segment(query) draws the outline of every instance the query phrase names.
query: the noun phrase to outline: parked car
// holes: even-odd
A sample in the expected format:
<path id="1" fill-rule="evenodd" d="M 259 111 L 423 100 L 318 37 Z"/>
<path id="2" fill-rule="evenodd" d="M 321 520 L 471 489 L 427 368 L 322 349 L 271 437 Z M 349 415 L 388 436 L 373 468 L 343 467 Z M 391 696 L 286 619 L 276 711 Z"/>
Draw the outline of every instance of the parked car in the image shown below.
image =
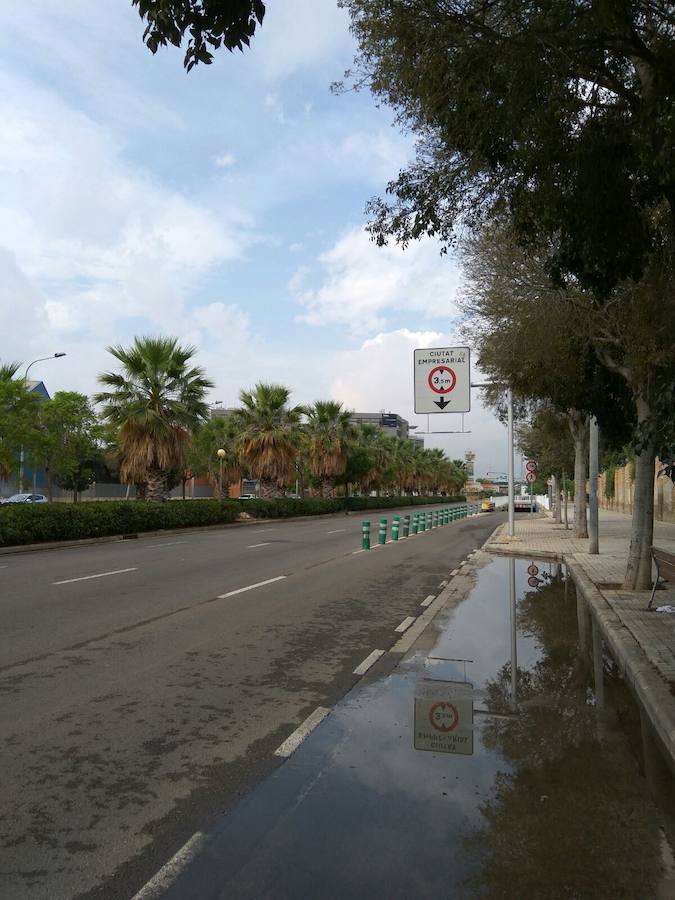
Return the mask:
<path id="1" fill-rule="evenodd" d="M 253 494 L 242 494 L 242 495 L 235 499 L 242 500 L 253 500 L 257 499 L 255 495 Z"/>
<path id="2" fill-rule="evenodd" d="M 47 497 L 41 494 L 27 493 L 18 493 L 0 501 L 2 504 L 17 503 L 47 503 Z"/>

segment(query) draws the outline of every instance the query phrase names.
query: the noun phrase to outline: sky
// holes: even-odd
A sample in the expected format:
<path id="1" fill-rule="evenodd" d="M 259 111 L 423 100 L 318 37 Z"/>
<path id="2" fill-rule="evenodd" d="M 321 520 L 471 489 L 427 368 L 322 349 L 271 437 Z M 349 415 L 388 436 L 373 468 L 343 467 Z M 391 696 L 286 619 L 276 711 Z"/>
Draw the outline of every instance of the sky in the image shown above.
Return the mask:
<path id="1" fill-rule="evenodd" d="M 329 88 L 350 65 L 355 49 L 346 14 L 333 0 L 269 0 L 264 24 L 246 53 L 220 51 L 213 65 L 183 71 L 183 52 L 171 47 L 152 55 L 142 43 L 143 24 L 129 0 L 3 1 L 0 17 L 0 359 L 24 362 L 62 351 L 67 357 L 34 365 L 30 377 L 42 379 L 50 390 L 96 391 L 98 374 L 115 368 L 106 346 L 129 343 L 135 335 L 169 334 L 198 347 L 196 360 L 216 384 L 209 400 L 235 406 L 239 391 L 263 380 L 287 384 L 296 404 L 331 397 L 360 412 L 394 411 L 427 432 L 427 417 L 413 415 L 413 348 L 455 346 L 463 279 L 457 261 L 429 238 L 402 250 L 396 246 L 375 247 L 366 231 L 365 202 L 382 192 L 412 155 L 412 138 L 395 125 L 392 110 L 377 107 L 369 92 L 333 94 Z M 464 416 L 465 433 L 426 436 L 426 446 L 443 448 L 452 459 L 474 449 L 478 474 L 506 470 L 506 432 L 472 391 L 472 411 Z M 453 432 L 463 429 L 460 415 L 431 415 L 431 430 Z"/>

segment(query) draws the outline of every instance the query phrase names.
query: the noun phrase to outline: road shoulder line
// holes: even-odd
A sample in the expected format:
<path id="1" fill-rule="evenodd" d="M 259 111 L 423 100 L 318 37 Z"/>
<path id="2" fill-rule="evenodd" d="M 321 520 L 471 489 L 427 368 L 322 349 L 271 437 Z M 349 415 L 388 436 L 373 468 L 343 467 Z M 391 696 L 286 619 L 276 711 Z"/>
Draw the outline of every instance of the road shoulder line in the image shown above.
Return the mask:
<path id="1" fill-rule="evenodd" d="M 329 708 L 321 707 L 317 707 L 304 721 L 274 752 L 275 756 L 287 758 L 291 756 L 309 734 L 316 728 L 331 711 Z"/>

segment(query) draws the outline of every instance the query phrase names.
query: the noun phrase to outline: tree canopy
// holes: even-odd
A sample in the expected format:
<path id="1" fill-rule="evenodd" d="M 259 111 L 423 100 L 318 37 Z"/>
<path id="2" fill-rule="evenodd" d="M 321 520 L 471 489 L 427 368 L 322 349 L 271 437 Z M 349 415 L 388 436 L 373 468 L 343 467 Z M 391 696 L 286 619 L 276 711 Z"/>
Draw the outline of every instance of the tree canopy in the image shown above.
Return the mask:
<path id="1" fill-rule="evenodd" d="M 179 48 L 188 33 L 188 43 L 184 59 L 184 66 L 188 72 L 200 62 L 207 65 L 213 62 L 213 51 L 223 47 L 231 51 L 248 46 L 258 26 L 262 24 L 265 13 L 265 3 L 260 0 L 132 0 L 132 5 L 137 7 L 140 17 L 148 23 L 142 38 L 154 55 L 160 46 L 173 45 Z"/>

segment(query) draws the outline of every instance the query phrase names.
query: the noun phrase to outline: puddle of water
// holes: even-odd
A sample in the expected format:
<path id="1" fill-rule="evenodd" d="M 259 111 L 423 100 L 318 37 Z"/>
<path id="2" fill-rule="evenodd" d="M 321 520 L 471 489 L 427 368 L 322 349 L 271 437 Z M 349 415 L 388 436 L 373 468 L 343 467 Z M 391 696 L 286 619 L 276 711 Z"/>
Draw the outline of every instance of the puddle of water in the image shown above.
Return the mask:
<path id="1" fill-rule="evenodd" d="M 166 897 L 276 898 L 510 898 L 514 900 L 572 898 L 651 900 L 673 896 L 673 855 L 640 769 L 645 763 L 639 713 L 610 659 L 602 656 L 596 640 L 595 662 L 603 676 L 596 691 L 591 640 L 571 582 L 554 564 L 495 558 L 480 570 L 471 596 L 435 621 L 437 636 L 432 650 L 411 655 L 391 676 L 352 693 L 290 760 L 227 817 L 210 840 L 208 851 L 188 869 Z M 459 733 L 469 736 L 457 752 L 444 752 Z M 516 591 L 512 602 L 508 585 L 513 577 Z"/>

